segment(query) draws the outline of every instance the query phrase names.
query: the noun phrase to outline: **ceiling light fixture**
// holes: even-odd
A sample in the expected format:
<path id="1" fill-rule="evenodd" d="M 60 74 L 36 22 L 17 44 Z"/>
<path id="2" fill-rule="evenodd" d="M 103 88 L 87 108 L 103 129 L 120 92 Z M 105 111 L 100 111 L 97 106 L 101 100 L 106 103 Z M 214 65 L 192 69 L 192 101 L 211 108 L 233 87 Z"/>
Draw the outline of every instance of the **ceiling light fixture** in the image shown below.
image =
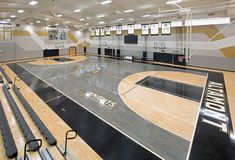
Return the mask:
<path id="1" fill-rule="evenodd" d="M 12 20 L 10 19 L 6 19 L 7 22 L 10 22 Z"/>
<path id="2" fill-rule="evenodd" d="M 35 23 L 30 23 L 30 25 L 33 25 Z"/>
<path id="3" fill-rule="evenodd" d="M 62 17 L 64 15 L 57 15 L 57 17 Z"/>
<path id="4" fill-rule="evenodd" d="M 134 21 L 136 19 L 132 18 L 129 18 L 130 21 Z"/>
<path id="5" fill-rule="evenodd" d="M 116 20 L 120 21 L 123 21 L 125 19 L 123 18 L 120 18 Z"/>
<path id="6" fill-rule="evenodd" d="M 124 11 L 124 13 L 129 13 L 135 11 L 131 9 L 129 10 Z"/>
<path id="7" fill-rule="evenodd" d="M 143 15 L 142 17 L 144 18 L 152 16 L 150 15 Z"/>
<path id="8" fill-rule="evenodd" d="M 46 18 L 45 21 L 49 21 L 51 19 Z"/>
<path id="9" fill-rule="evenodd" d="M 64 23 L 69 24 L 71 22 L 66 22 Z"/>
<path id="10" fill-rule="evenodd" d="M 79 21 L 84 21 L 86 19 L 81 18 L 83 19 L 79 19 Z"/>
<path id="11" fill-rule="evenodd" d="M 41 21 L 36 21 L 36 23 L 41 23 Z"/>
<path id="12" fill-rule="evenodd" d="M 81 12 L 81 9 L 77 9 L 75 10 L 73 11 L 75 12 Z"/>
<path id="13" fill-rule="evenodd" d="M 58 26 L 60 24 L 56 23 L 55 22 L 55 26 Z"/>
<path id="14" fill-rule="evenodd" d="M 169 0 L 171 1 L 167 1 L 166 4 L 174 4 L 182 2 L 182 0 Z"/>
<path id="15" fill-rule="evenodd" d="M 12 18 L 16 18 L 16 16 L 14 15 L 9 16 Z"/>
<path id="16" fill-rule="evenodd" d="M 184 9 L 180 9 L 179 12 L 190 12 L 192 10 L 190 8 L 186 8 Z"/>
<path id="17" fill-rule="evenodd" d="M 98 16 L 96 17 L 98 18 L 102 18 L 106 15 L 100 15 Z"/>
<path id="18" fill-rule="evenodd" d="M 30 0 L 29 5 L 35 6 L 34 5 L 38 4 L 38 1 L 31 1 Z"/>
<path id="19" fill-rule="evenodd" d="M 16 12 L 20 13 L 24 13 L 24 10 L 19 10 Z"/>
<path id="20" fill-rule="evenodd" d="M 104 5 L 112 3 L 112 0 L 108 0 L 101 2 L 102 5 Z"/>
<path id="21" fill-rule="evenodd" d="M 100 21 L 99 24 L 104 24 L 105 22 L 104 21 Z"/>

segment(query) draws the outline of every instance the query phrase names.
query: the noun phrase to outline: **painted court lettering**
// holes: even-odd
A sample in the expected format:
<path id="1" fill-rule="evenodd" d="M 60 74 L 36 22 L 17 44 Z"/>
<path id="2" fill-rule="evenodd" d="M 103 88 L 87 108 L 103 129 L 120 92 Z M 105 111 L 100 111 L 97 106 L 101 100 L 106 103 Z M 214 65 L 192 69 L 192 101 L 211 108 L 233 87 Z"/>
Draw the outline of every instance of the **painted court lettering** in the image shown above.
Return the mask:
<path id="1" fill-rule="evenodd" d="M 223 132 L 228 133 L 228 125 L 225 105 L 224 92 L 224 86 L 223 84 L 211 81 L 208 82 L 208 87 L 206 93 L 206 97 L 204 113 L 202 120 L 202 122 L 213 126 L 218 128 Z"/>
<path id="2" fill-rule="evenodd" d="M 226 133 L 228 133 L 227 126 L 227 124 L 223 123 L 217 123 L 204 118 L 202 118 L 202 122 L 206 123 L 213 126 L 218 128 L 222 131 Z"/>
<path id="3" fill-rule="evenodd" d="M 89 97 L 103 104 L 112 109 L 117 105 L 117 103 L 110 100 L 102 96 L 95 94 L 97 93 L 91 92 L 90 91 Z"/>

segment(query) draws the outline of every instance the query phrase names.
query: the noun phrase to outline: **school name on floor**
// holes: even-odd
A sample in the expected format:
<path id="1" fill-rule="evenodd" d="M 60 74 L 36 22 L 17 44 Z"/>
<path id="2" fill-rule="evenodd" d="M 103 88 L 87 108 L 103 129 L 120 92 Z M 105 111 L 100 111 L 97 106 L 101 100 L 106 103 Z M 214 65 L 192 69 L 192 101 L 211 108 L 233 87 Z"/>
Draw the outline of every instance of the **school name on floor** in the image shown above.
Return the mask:
<path id="1" fill-rule="evenodd" d="M 208 82 L 208 87 L 206 93 L 205 108 L 203 113 L 204 113 L 202 120 L 202 122 L 206 123 L 213 126 L 217 128 L 221 131 L 227 133 L 228 133 L 228 125 L 229 125 L 227 113 L 228 113 L 225 106 L 225 93 L 224 95 L 225 89 L 223 88 L 225 88 L 223 84 L 211 81 Z"/>
<path id="2" fill-rule="evenodd" d="M 118 103 L 114 102 L 113 101 L 108 99 L 93 92 L 88 92 L 90 93 L 86 93 L 86 96 L 98 102 L 103 105 L 106 105 L 108 108 L 113 109 L 117 104 Z"/>

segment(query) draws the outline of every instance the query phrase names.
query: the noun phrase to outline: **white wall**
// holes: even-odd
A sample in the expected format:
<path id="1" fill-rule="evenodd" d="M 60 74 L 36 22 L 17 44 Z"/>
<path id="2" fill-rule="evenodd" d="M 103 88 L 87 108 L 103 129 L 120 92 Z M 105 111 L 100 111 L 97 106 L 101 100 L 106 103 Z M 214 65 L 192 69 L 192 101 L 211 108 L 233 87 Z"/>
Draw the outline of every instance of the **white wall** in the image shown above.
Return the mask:
<path id="1" fill-rule="evenodd" d="M 0 50 L 4 50 L 3 51 L 0 55 L 0 62 L 32 58 L 43 57 L 43 50 L 46 49 L 60 49 L 60 55 L 63 55 L 68 54 L 70 45 L 71 46 L 77 46 L 84 41 L 83 38 L 84 37 L 82 32 L 76 31 L 70 31 L 78 41 L 76 44 L 67 36 L 67 40 L 61 41 L 50 41 L 48 40 L 48 36 L 42 35 L 44 34 L 39 34 L 39 32 L 44 33 L 45 31 L 45 27 L 38 27 L 26 25 L 22 25 L 19 27 L 13 26 L 12 31 L 13 29 L 13 40 L 10 42 L 0 42 Z M 79 46 L 78 49 L 80 49 Z"/>
<path id="2" fill-rule="evenodd" d="M 235 48 L 230 51 L 229 50 L 230 54 L 224 54 L 228 52 L 228 50 L 222 50 L 225 48 L 233 48 L 235 45 L 235 23 L 228 27 L 218 36 L 216 40 L 210 40 L 211 37 L 227 25 L 205 26 L 198 26 L 193 28 L 192 39 L 192 44 L 191 46 L 193 55 L 187 65 L 198 66 L 227 70 L 235 70 Z M 104 37 L 92 37 L 86 36 L 86 41 L 90 42 L 90 47 L 86 50 L 89 52 L 97 53 L 97 48 L 100 46 L 102 50 L 102 54 L 104 54 L 104 48 L 112 48 L 117 49 L 118 47 L 121 51 L 121 55 L 125 55 L 142 56 L 142 52 L 147 48 L 148 58 L 153 58 L 153 52 L 159 52 L 172 53 L 183 54 L 183 45 L 182 34 L 175 31 L 171 35 L 161 36 L 163 35 L 153 36 L 149 36 L 145 37 L 140 35 L 138 37 L 138 44 L 124 44 L 124 36 L 116 36 L 116 35 Z M 159 44 L 164 43 L 166 48 L 165 50 L 159 49 L 155 49 L 154 46 L 155 43 Z M 146 40 L 146 46 L 144 45 Z"/>

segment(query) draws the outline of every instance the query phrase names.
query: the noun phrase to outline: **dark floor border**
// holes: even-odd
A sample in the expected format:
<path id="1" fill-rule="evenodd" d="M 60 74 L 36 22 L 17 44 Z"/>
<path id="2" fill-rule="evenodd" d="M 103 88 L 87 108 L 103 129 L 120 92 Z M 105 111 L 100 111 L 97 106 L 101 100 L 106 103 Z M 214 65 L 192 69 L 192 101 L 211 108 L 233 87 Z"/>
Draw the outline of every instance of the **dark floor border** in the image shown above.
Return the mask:
<path id="1" fill-rule="evenodd" d="M 47 101 L 48 106 L 62 119 L 73 129 L 77 131 L 80 137 L 98 154 L 105 160 L 159 160 L 163 159 L 155 155 L 120 132 L 106 123 L 102 120 L 86 110 L 78 104 L 73 101 L 50 86 L 17 64 L 8 64 L 12 71 L 14 71 L 42 100 Z M 58 96 L 60 98 L 54 98 Z"/>
<path id="2" fill-rule="evenodd" d="M 235 142 L 230 135 L 233 134 L 233 130 L 232 123 L 229 106 L 227 96 L 225 84 L 224 77 L 222 73 L 213 73 L 209 72 L 206 86 L 200 110 L 193 142 L 191 150 L 189 156 L 189 160 L 235 160 Z"/>

